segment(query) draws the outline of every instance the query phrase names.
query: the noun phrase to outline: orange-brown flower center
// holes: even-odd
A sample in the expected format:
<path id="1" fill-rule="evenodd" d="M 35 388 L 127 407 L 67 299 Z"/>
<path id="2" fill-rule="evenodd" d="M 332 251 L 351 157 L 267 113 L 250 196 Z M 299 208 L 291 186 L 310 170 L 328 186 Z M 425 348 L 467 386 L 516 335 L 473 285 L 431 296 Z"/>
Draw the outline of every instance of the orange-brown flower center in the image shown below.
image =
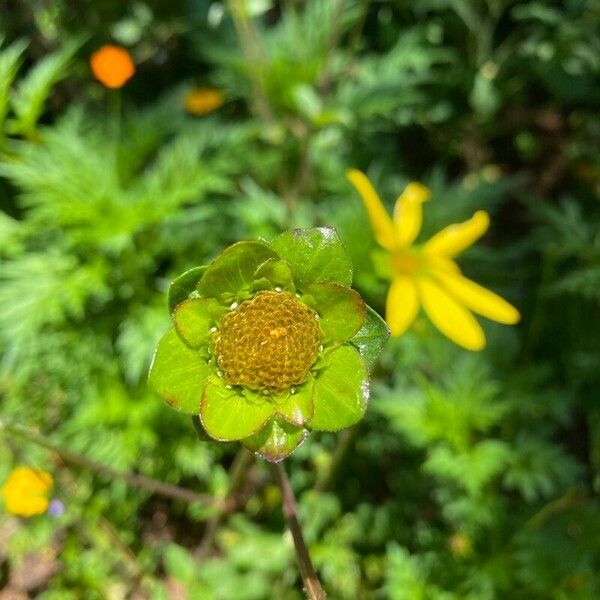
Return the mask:
<path id="1" fill-rule="evenodd" d="M 219 368 L 226 382 L 233 385 L 242 385 L 251 389 L 272 392 L 282 391 L 306 380 L 309 370 L 319 356 L 323 335 L 315 312 L 286 292 L 262 291 L 250 300 L 243 302 L 223 317 L 220 329 L 214 335 L 213 344 Z"/>

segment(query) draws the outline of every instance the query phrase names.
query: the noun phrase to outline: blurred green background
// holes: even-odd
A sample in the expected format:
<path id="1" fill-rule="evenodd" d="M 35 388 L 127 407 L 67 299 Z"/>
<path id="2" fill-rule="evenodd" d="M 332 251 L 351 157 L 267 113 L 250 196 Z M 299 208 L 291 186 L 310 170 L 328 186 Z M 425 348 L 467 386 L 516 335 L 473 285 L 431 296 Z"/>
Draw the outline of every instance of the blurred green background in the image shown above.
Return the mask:
<path id="1" fill-rule="evenodd" d="M 343 176 L 348 166 L 365 170 L 389 205 L 409 180 L 420 180 L 433 190 L 425 210 L 424 237 L 482 208 L 493 215 L 489 234 L 460 260 L 466 274 L 510 300 L 524 315 L 517 328 L 485 323 L 489 347 L 477 354 L 456 348 L 422 316 L 408 334 L 390 341 L 375 372 L 370 408 L 360 427 L 341 434 L 314 435 L 286 462 L 300 503 L 300 514 L 319 574 L 332 599 L 449 600 L 591 600 L 600 597 L 600 119 L 600 5 L 596 0 L 534 1 L 488 0 L 205 0 L 137 1 L 1 0 L 0 13 L 0 420 L 41 435 L 43 440 L 123 472 L 136 473 L 221 499 L 231 486 L 236 445 L 199 443 L 190 420 L 172 412 L 148 391 L 145 379 L 153 348 L 168 325 L 165 290 L 174 275 L 213 258 L 226 244 L 312 224 L 336 226 L 353 256 L 356 288 L 381 312 L 387 285 L 374 277 L 370 254 L 375 245 L 361 202 Z M 36 442 L 0 430 L 0 485 L 17 464 L 43 468 L 55 477 L 52 497 L 64 503 L 64 513 L 19 519 L 0 508 L 0 598 L 53 600 L 121 598 L 250 600 L 303 598 L 292 545 L 281 514 L 279 493 L 264 462 L 253 461 L 235 482 L 233 509 L 222 514 L 204 503 L 175 499 L 74 464 Z M 121 90 L 106 90 L 90 73 L 89 56 L 106 42 L 122 45 L 132 53 L 137 73 Z M 222 90 L 224 105 L 202 117 L 185 111 L 186 94 L 199 86 Z"/>

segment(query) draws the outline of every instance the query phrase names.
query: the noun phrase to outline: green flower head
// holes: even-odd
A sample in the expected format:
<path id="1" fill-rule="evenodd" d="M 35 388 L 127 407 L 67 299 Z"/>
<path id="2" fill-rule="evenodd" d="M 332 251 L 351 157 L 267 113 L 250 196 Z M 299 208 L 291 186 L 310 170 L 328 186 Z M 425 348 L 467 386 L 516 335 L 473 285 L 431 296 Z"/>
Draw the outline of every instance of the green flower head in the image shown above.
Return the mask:
<path id="1" fill-rule="evenodd" d="M 283 459 L 302 443 L 310 431 L 336 431 L 354 424 L 363 417 L 369 396 L 368 370 L 390 333 L 385 324 L 351 287 L 352 266 L 345 248 L 332 227 L 285 231 L 269 244 L 262 241 L 245 241 L 231 245 L 209 265 L 193 268 L 174 280 L 169 291 L 169 305 L 175 326 L 159 341 L 149 375 L 150 386 L 173 408 L 198 417 L 199 424 L 210 438 L 220 441 L 239 441 L 268 460 L 275 462 Z"/>

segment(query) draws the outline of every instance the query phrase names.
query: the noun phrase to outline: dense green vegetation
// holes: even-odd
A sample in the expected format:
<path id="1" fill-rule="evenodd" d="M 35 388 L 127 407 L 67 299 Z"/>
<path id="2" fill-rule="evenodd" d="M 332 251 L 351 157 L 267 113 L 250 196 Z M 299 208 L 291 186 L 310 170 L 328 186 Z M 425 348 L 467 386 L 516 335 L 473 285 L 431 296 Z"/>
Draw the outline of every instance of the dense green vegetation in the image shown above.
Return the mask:
<path id="1" fill-rule="evenodd" d="M 408 181 L 420 181 L 433 191 L 424 211 L 423 238 L 484 208 L 493 217 L 489 233 L 459 260 L 464 273 L 517 305 L 524 318 L 516 328 L 484 322 L 488 345 L 482 352 L 467 352 L 443 337 L 422 313 L 407 334 L 391 339 L 376 365 L 369 409 L 357 429 L 312 435 L 286 462 L 315 564 L 331 599 L 450 600 L 591 600 L 600 597 L 600 149 L 600 8 L 594 0 L 537 1 L 491 0 L 276 0 L 93 2 L 0 1 L 0 423 L 0 486 L 15 465 L 43 468 L 55 477 L 52 497 L 64 503 L 64 513 L 19 519 L 0 508 L 0 590 L 48 600 L 119 598 L 295 599 L 303 597 L 291 540 L 285 532 L 279 491 L 262 459 L 239 465 L 238 445 L 199 442 L 191 420 L 168 409 L 146 386 L 153 349 L 169 325 L 166 292 L 171 279 L 191 267 L 211 261 L 226 245 L 241 239 L 272 238 L 290 227 L 336 226 L 353 259 L 355 288 L 383 315 L 387 286 L 371 264 L 375 243 L 363 205 L 343 174 L 351 166 L 366 171 L 389 207 Z M 132 53 L 137 73 L 119 90 L 107 90 L 90 74 L 89 57 L 104 43 L 121 44 Z M 225 104 L 201 116 L 185 112 L 185 96 L 197 86 L 221 89 Z M 149 489 L 130 476 L 139 474 L 201 494 L 185 501 Z M 127 474 L 125 479 L 52 451 L 49 444 Z M 224 497 L 234 485 L 225 512 L 205 500 Z"/>

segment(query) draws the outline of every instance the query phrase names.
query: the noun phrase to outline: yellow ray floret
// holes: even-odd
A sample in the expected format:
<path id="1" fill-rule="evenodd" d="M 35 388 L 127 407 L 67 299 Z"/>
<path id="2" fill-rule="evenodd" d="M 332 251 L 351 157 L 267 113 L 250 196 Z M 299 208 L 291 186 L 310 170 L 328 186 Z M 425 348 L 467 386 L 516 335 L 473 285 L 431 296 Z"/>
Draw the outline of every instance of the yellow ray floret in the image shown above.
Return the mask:
<path id="1" fill-rule="evenodd" d="M 516 324 L 520 319 L 520 313 L 504 299 L 463 276 L 454 258 L 478 240 L 487 231 L 490 221 L 488 212 L 479 210 L 467 221 L 444 228 L 421 246 L 413 245 L 422 227 L 422 204 L 430 198 L 429 189 L 415 181 L 409 184 L 396 202 L 393 221 L 388 215 L 378 195 L 364 173 L 353 169 L 347 172 L 347 177 L 361 196 L 377 241 L 389 254 L 392 276 L 386 302 L 386 319 L 393 335 L 400 336 L 411 326 L 421 307 L 435 326 L 445 335 L 459 346 L 474 351 L 484 349 L 486 342 L 484 333 L 472 312 L 503 324 Z"/>

